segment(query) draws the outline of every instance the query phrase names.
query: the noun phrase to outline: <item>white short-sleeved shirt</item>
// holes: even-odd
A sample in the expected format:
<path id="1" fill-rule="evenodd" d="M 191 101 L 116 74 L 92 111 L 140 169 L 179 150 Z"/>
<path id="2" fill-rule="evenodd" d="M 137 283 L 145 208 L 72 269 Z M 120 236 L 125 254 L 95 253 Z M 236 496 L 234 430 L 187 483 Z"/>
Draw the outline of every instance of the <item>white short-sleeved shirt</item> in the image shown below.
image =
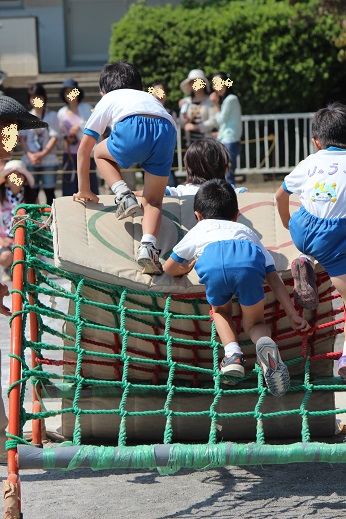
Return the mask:
<path id="1" fill-rule="evenodd" d="M 262 244 L 255 232 L 250 229 L 246 226 L 237 222 L 227 220 L 211 219 L 206 219 L 198 222 L 173 249 L 171 256 L 177 262 L 182 263 L 185 261 L 190 261 L 194 258 L 201 256 L 206 246 L 215 242 L 231 240 L 250 240 L 260 248 L 265 258 L 265 267 L 273 266 L 268 271 L 275 269 L 275 263 L 272 256 Z"/>
<path id="2" fill-rule="evenodd" d="M 95 107 L 85 126 L 85 133 L 93 136 L 97 139 L 99 135 L 102 135 L 108 126 L 113 130 L 116 124 L 127 117 L 141 114 L 158 116 L 169 120 L 175 129 L 177 128 L 174 120 L 164 107 L 160 101 L 156 99 L 153 95 L 146 92 L 132 89 L 120 89 L 105 94 L 100 100 Z"/>
<path id="3" fill-rule="evenodd" d="M 169 196 L 175 196 L 179 197 L 180 196 L 195 195 L 201 186 L 202 185 L 186 184 L 182 184 L 175 187 L 171 187 L 167 186 L 165 194 Z"/>
<path id="4" fill-rule="evenodd" d="M 178 187 L 173 187 L 167 186 L 166 189 L 165 194 L 168 196 L 180 196 L 195 195 L 201 186 L 203 184 L 192 184 L 188 183 L 190 184 L 183 184 L 176 186 Z M 236 194 L 240 194 L 248 191 L 248 189 L 244 187 L 242 187 L 238 188 L 232 185 L 233 188 Z"/>
<path id="5" fill-rule="evenodd" d="M 301 203 L 309 213 L 317 217 L 326 219 L 346 217 L 346 150 L 339 148 L 331 147 L 310 155 L 297 166 L 290 174 L 286 176 L 283 183 L 283 187 L 286 192 L 299 194 Z"/>

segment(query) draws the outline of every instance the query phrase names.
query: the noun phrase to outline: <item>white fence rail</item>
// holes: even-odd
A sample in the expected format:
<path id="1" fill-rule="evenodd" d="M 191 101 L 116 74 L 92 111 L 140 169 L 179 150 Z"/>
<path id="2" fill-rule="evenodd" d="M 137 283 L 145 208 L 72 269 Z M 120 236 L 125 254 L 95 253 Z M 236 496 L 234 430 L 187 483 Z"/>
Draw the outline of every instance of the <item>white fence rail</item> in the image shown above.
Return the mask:
<path id="1" fill-rule="evenodd" d="M 288 173 L 302 160 L 315 150 L 311 141 L 311 119 L 314 113 L 297 113 L 295 114 L 278 114 L 246 115 L 242 116 L 243 126 L 243 133 L 240 152 L 237 163 L 237 174 L 271 174 Z M 178 132 L 177 151 L 178 163 L 177 172 L 178 176 L 184 174 L 182 158 L 184 153 L 182 146 L 181 130 L 180 127 Z"/>

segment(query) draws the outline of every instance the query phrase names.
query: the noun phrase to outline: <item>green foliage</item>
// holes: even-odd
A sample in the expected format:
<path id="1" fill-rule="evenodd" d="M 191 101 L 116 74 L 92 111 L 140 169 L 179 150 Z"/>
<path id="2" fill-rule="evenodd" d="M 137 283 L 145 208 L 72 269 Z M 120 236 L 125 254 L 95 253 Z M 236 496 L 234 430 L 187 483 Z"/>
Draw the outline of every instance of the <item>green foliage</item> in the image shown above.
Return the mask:
<path id="1" fill-rule="evenodd" d="M 141 3 L 133 6 L 120 22 L 114 24 L 110 47 L 110 61 L 126 59 L 138 67 L 147 88 L 156 79 L 164 80 L 168 84 L 170 105 L 174 107 L 183 94 L 178 86 L 192 68 L 202 68 L 210 78 L 220 70 L 230 73 L 234 83 L 234 91 L 239 95 L 244 113 L 276 113 L 313 111 L 332 100 L 346 101 L 344 85 L 346 80 L 346 67 L 338 62 L 338 50 L 334 43 L 342 29 L 336 14 L 321 10 L 319 0 L 309 0 L 291 5 L 287 0 L 277 1 L 273 0 L 239 1 L 225 2 L 219 0 L 222 5 L 194 4 L 190 1 L 188 8 L 181 5 L 175 8 L 170 5 L 153 8 Z"/>

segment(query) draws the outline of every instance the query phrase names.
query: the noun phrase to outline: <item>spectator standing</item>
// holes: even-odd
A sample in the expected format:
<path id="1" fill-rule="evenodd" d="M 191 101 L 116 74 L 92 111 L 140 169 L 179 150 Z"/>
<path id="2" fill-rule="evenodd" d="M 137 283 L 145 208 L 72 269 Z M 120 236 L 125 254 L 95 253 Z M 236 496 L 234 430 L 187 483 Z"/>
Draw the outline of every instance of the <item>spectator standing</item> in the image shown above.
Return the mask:
<path id="1" fill-rule="evenodd" d="M 58 111 L 59 130 L 60 134 L 63 138 L 63 165 L 62 169 L 70 172 L 63 175 L 63 185 L 62 192 L 63 196 L 71 196 L 78 191 L 77 168 L 77 153 L 80 142 L 84 132 L 85 124 L 91 115 L 92 109 L 91 105 L 83 102 L 84 94 L 83 90 L 79 87 L 78 82 L 73 79 L 69 79 L 64 82 L 60 92 L 60 96 L 62 100 L 66 105 Z M 97 174 L 94 172 L 90 174 L 90 181 L 91 189 L 94 194 L 99 194 Z M 96 164 L 92 157 L 90 164 L 91 170 L 96 170 Z"/>
<path id="2" fill-rule="evenodd" d="M 230 157 L 230 166 L 226 173 L 226 181 L 235 186 L 235 172 L 237 163 L 237 159 L 240 149 L 240 140 L 242 133 L 241 106 L 238 97 L 232 93 L 232 86 L 227 86 L 227 82 L 232 83 L 229 76 L 221 71 L 213 77 L 213 87 L 214 91 L 209 98 L 213 102 L 215 113 L 215 119 L 219 128 L 218 132 L 213 135 L 228 149 Z M 223 81 L 217 81 L 217 78 Z"/>
<path id="3" fill-rule="evenodd" d="M 48 124 L 48 128 L 37 128 L 21 131 L 20 136 L 20 141 L 24 154 L 22 159 L 28 170 L 34 174 L 34 188 L 38 197 L 41 185 L 45 193 L 47 204 L 51 205 L 55 196 L 56 181 L 57 177 L 56 173 L 49 173 L 58 171 L 59 165 L 59 159 L 57 155 L 57 143 L 59 135 L 57 112 L 48 110 L 47 105 L 47 96 L 46 91 L 43 85 L 39 83 L 34 83 L 28 90 L 27 94 L 28 98 L 28 102 L 32 109 L 31 113 Z"/>
<path id="4" fill-rule="evenodd" d="M 212 102 L 209 98 L 209 82 L 205 75 L 204 71 L 200 69 L 194 69 L 189 72 L 188 76 L 180 85 L 181 90 L 189 96 L 180 101 L 180 109 L 179 120 L 185 132 L 186 145 L 188 146 L 193 142 L 198 139 L 206 137 L 212 137 L 212 130 L 216 127 L 214 106 Z"/>
<path id="5" fill-rule="evenodd" d="M 160 81 L 156 81 L 152 83 L 153 92 L 152 95 L 159 100 L 164 107 L 167 97 L 167 88 L 164 82 Z M 177 187 L 178 183 L 173 169 L 172 169 L 169 176 L 167 185 L 170 187 Z M 168 113 L 171 115 L 176 123 L 178 119 L 177 113 L 175 111 L 165 107 Z M 173 166 L 177 165 L 177 157 L 176 152 L 173 159 L 172 167 Z"/>

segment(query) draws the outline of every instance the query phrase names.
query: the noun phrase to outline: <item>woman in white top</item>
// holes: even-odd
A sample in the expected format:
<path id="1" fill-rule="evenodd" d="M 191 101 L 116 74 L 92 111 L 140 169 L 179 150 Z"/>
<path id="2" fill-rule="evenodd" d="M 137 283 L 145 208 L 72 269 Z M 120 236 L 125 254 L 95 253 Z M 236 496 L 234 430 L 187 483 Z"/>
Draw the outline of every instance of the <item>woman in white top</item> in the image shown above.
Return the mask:
<path id="1" fill-rule="evenodd" d="M 89 118 L 91 114 L 92 108 L 90 104 L 82 102 L 84 96 L 84 92 L 78 85 L 77 81 L 68 78 L 63 84 L 60 94 L 61 100 L 67 104 L 58 111 L 59 130 L 64 142 L 63 165 L 62 170 L 70 172 L 63 175 L 63 187 L 62 192 L 63 196 L 71 196 L 78 191 L 78 182 L 76 173 L 77 167 L 77 153 L 81 138 L 82 138 L 86 122 Z M 95 194 L 99 194 L 98 185 L 98 181 L 96 172 L 92 172 L 90 176 L 91 189 Z M 93 158 L 91 160 L 91 170 L 95 171 L 97 167 Z"/>
<path id="2" fill-rule="evenodd" d="M 212 130 L 217 127 L 214 116 L 214 107 L 209 98 L 209 82 L 205 75 L 203 70 L 195 69 L 189 72 L 188 76 L 180 85 L 181 90 L 189 96 L 183 99 L 179 102 L 180 108 L 179 120 L 182 127 L 185 131 L 185 135 L 186 145 L 189 146 L 193 142 L 201 138 L 212 137 Z"/>
<path id="3" fill-rule="evenodd" d="M 231 83 L 228 75 L 222 72 L 214 75 L 213 82 L 214 92 L 210 95 L 210 99 L 213 103 L 215 111 L 215 119 L 219 128 L 218 132 L 214 134 L 220 142 L 226 146 L 230 156 L 230 166 L 227 171 L 226 176 L 226 180 L 233 185 L 235 184 L 235 172 L 237 161 L 237 157 L 240 150 L 240 140 L 242 133 L 241 108 L 238 97 L 232 93 L 232 87 L 227 85 L 227 80 Z M 218 77 L 223 83 L 219 82 L 215 81 Z"/>
<path id="4" fill-rule="evenodd" d="M 45 89 L 41 83 L 36 83 L 28 89 L 27 95 L 29 104 L 32 108 L 31 113 L 48 124 L 48 127 L 23 130 L 20 133 L 20 140 L 22 148 L 24 152 L 22 159 L 28 170 L 34 174 L 35 183 L 34 188 L 38 196 L 41 185 L 45 193 L 47 204 L 51 205 L 55 196 L 56 180 L 57 176 L 55 172 L 59 169 L 59 159 L 57 155 L 57 144 L 59 133 L 58 127 L 57 112 L 48 110 L 46 105 L 47 101 L 47 95 Z"/>

